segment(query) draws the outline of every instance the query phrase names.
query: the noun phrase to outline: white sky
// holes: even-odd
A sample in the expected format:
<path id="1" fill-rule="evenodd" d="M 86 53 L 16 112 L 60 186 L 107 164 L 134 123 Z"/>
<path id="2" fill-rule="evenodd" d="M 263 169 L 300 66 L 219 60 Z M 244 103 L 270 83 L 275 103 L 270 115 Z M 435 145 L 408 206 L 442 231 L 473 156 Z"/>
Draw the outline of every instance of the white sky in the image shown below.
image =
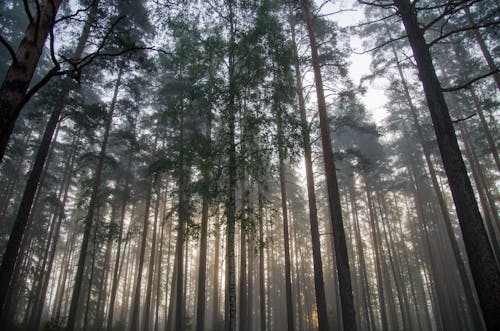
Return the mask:
<path id="1" fill-rule="evenodd" d="M 339 12 L 330 16 L 329 19 L 336 21 L 342 27 L 346 27 L 355 25 L 365 20 L 363 12 L 363 7 L 357 6 L 353 7 L 355 0 L 343 0 L 339 1 L 331 1 L 321 9 L 322 14 Z M 376 123 L 381 125 L 387 114 L 384 104 L 388 101 L 384 94 L 386 79 L 380 78 L 370 82 L 364 82 L 367 89 L 367 93 L 362 98 L 368 112 L 371 113 Z M 349 74 L 354 83 L 358 85 L 362 77 L 370 73 L 371 54 L 359 54 L 351 53 L 349 60 Z M 362 45 L 362 40 L 357 36 L 353 34 L 350 38 L 351 49 L 357 52 L 362 52 L 364 49 Z M 338 12 L 340 9 L 349 9 L 349 11 Z"/>

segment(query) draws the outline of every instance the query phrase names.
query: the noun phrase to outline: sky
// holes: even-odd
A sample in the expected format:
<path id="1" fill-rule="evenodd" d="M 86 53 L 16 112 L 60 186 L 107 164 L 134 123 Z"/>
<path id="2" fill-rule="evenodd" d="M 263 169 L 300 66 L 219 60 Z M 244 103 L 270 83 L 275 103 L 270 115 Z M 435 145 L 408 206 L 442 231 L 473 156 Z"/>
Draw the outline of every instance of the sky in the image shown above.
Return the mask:
<path id="1" fill-rule="evenodd" d="M 327 4 L 322 7 L 321 14 L 327 14 L 336 13 L 328 16 L 331 20 L 335 21 L 342 27 L 352 26 L 366 20 L 363 13 L 364 6 L 356 5 L 356 1 L 350 0 L 333 1 L 329 0 Z M 382 124 L 387 114 L 385 107 L 387 100 L 384 93 L 386 80 L 382 78 L 378 78 L 365 84 L 367 91 L 362 98 L 368 112 L 371 113 L 377 124 Z M 350 39 L 351 49 L 357 53 L 351 53 L 349 61 L 349 74 L 357 86 L 363 76 L 370 74 L 370 70 L 371 54 L 356 54 L 364 51 L 362 41 L 358 36 L 353 34 Z"/>

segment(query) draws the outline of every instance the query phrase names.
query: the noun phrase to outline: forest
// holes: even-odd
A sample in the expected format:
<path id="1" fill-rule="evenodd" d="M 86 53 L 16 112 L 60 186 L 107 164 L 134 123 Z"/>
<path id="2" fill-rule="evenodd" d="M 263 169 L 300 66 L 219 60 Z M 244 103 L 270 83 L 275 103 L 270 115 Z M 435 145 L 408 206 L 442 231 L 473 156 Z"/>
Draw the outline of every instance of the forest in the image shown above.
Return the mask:
<path id="1" fill-rule="evenodd" d="M 189 331 L 329 331 L 487 331 L 500 331 L 500 126 L 500 1 L 491 0 L 1 0 L 0 15 L 0 330 L 5 331 Z"/>

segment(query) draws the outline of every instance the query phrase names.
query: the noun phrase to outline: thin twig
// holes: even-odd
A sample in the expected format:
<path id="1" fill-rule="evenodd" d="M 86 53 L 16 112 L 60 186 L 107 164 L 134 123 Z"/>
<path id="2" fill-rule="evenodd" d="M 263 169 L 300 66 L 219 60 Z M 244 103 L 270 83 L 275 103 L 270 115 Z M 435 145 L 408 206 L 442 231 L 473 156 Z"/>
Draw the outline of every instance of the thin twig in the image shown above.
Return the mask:
<path id="1" fill-rule="evenodd" d="M 454 120 L 452 120 L 452 123 L 457 123 L 468 120 L 469 119 L 475 116 L 476 114 L 477 113 L 472 113 L 472 114 L 465 117 L 466 118 L 461 118 Z"/>
<path id="2" fill-rule="evenodd" d="M 71 19 L 78 16 L 80 13 L 85 12 L 91 9 L 98 0 L 93 0 L 88 6 L 82 9 L 78 9 L 75 13 L 65 16 L 62 17 L 58 19 L 53 23 L 56 24 L 64 20 Z"/>
<path id="3" fill-rule="evenodd" d="M 496 69 L 492 71 L 485 74 L 479 76 L 461 85 L 453 87 L 444 88 L 440 89 L 444 92 L 451 92 L 463 89 L 468 87 L 477 81 L 487 77 L 491 75 L 497 74 L 500 72 L 500 68 L 497 67 Z"/>

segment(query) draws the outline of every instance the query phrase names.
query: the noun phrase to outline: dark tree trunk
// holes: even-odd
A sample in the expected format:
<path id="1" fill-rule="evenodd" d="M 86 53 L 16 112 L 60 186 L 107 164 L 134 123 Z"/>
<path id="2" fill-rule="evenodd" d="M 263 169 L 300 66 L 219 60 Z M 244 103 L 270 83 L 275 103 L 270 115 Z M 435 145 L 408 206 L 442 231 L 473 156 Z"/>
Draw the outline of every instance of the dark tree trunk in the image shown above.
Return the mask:
<path id="1" fill-rule="evenodd" d="M 146 288 L 146 295 L 144 304 L 144 308 L 142 326 L 142 330 L 150 330 L 150 323 L 152 319 L 151 307 L 152 301 L 152 295 L 154 291 L 153 277 L 154 275 L 154 266 L 156 258 L 157 244 L 158 221 L 158 217 L 160 201 L 160 196 L 159 179 L 157 173 L 154 176 L 154 185 L 156 189 L 156 196 L 154 212 L 154 221 L 152 239 L 150 256 L 148 268 L 148 276 Z"/>
<path id="2" fill-rule="evenodd" d="M 389 330 L 389 325 L 387 317 L 384 288 L 383 286 L 382 265 L 380 247 L 377 228 L 376 227 L 375 213 L 370 191 L 367 185 L 366 188 L 367 203 L 369 211 L 369 218 L 371 230 L 371 234 L 374 248 L 375 259 L 374 260 L 376 273 L 377 285 L 377 292 L 379 301 L 381 320 L 381 330 Z"/>
<path id="3" fill-rule="evenodd" d="M 121 84 L 121 78 L 123 70 L 121 66 L 120 68 L 115 85 L 114 92 L 107 119 L 102 143 L 93 183 L 92 191 L 88 209 L 88 213 L 85 219 L 85 223 L 84 233 L 80 249 L 75 281 L 73 291 L 67 325 L 66 327 L 67 331 L 73 331 L 76 323 L 76 316 L 80 295 L 82 284 L 87 253 L 87 249 L 93 222 L 94 214 L 101 178 L 109 135 L 111 130 L 112 121 L 116 103 L 119 88 Z"/>
<path id="4" fill-rule="evenodd" d="M 265 248 L 264 242 L 263 219 L 263 198 L 260 185 L 259 183 L 258 190 L 258 211 L 259 233 L 259 290 L 260 324 L 260 331 L 266 331 L 266 320 L 265 289 L 264 266 L 264 246 Z"/>
<path id="5" fill-rule="evenodd" d="M 196 331 L 204 331 L 205 327 L 205 313 L 206 289 L 205 291 L 206 283 L 207 250 L 208 215 L 209 213 L 209 193 L 208 189 L 210 184 L 209 172 L 207 168 L 204 174 L 204 188 L 202 206 L 200 240 L 200 251 L 198 273 L 197 303 L 196 316 Z M 208 121 L 207 126 L 206 139 L 210 140 L 211 130 L 211 123 Z"/>
<path id="6" fill-rule="evenodd" d="M 212 325 L 212 329 L 217 329 L 220 319 L 219 310 L 219 287 L 220 255 L 220 224 L 217 222 L 215 231 L 215 254 L 213 268 L 213 304 Z M 217 214 L 217 221 L 219 223 L 219 217 Z"/>
<path id="7" fill-rule="evenodd" d="M 54 218 L 53 222 L 58 222 L 55 226 L 53 235 L 49 237 L 50 247 L 48 250 L 47 267 L 41 280 L 40 287 L 40 293 L 36 297 L 38 298 L 31 317 L 30 326 L 30 330 L 38 330 L 40 327 L 40 323 L 45 303 L 46 296 L 57 248 L 57 246 L 59 239 L 60 230 L 64 216 L 64 207 L 68 197 L 68 193 L 71 182 L 71 174 L 73 173 L 73 169 L 76 153 L 76 144 L 78 140 L 78 134 L 74 140 L 73 145 L 74 147 L 69 158 L 63 177 L 62 184 L 62 188 L 64 192 L 60 206 L 57 206 L 54 213 Z"/>
<path id="8" fill-rule="evenodd" d="M 294 319 L 292 298 L 291 277 L 290 246 L 288 214 L 287 198 L 284 157 L 284 142 L 282 124 L 282 112 L 279 105 L 276 105 L 277 111 L 276 115 L 278 143 L 279 165 L 279 174 L 281 197 L 281 204 L 283 224 L 284 251 L 285 259 L 284 258 L 285 265 L 285 281 L 286 299 L 287 321 L 287 329 L 290 331 L 294 331 Z"/>
<path id="9" fill-rule="evenodd" d="M 235 250 L 235 234 L 236 212 L 236 196 L 237 174 L 236 151 L 235 131 L 236 119 L 236 109 L 235 105 L 237 89 L 236 91 L 235 56 L 235 49 L 236 45 L 235 40 L 236 35 L 235 26 L 235 20 L 234 5 L 231 1 L 229 4 L 229 18 L 230 30 L 228 75 L 229 83 L 227 114 L 229 132 L 228 133 L 228 151 L 228 186 L 226 207 L 227 221 L 226 271 L 227 273 L 226 280 L 226 294 L 225 327 L 226 331 L 236 331 L 236 273 Z"/>
<path id="10" fill-rule="evenodd" d="M 306 18 L 311 50 L 312 62 L 314 73 L 320 123 L 321 138 L 323 149 L 323 153 L 325 172 L 329 202 L 329 208 L 334 240 L 341 303 L 342 307 L 342 318 L 344 330 L 354 331 L 357 330 L 355 313 L 350 275 L 350 271 L 344 227 L 342 219 L 342 213 L 335 165 L 333 155 L 332 145 L 322 80 L 316 38 L 313 26 L 313 19 L 309 2 L 308 0 L 303 1 L 304 14 Z"/>
<path id="11" fill-rule="evenodd" d="M 453 126 L 440 84 L 436 75 L 430 52 L 418 23 L 415 8 L 411 5 L 409 0 L 395 0 L 394 2 L 398 9 L 405 27 L 416 60 L 420 78 L 423 86 L 434 127 L 443 162 L 459 219 L 473 277 L 476 287 L 485 322 L 488 330 L 500 330 L 500 298 L 498 294 L 500 290 L 500 273 L 487 237 L 481 217 L 459 148 Z"/>
<path id="12" fill-rule="evenodd" d="M 0 88 L 0 164 L 3 160 L 3 157 L 16 121 L 26 101 L 26 94 L 42 53 L 44 45 L 55 20 L 56 15 L 62 0 L 42 0 L 39 5 L 39 9 L 28 26 L 25 35 L 16 52 L 16 58 L 10 66 L 7 72 L 6 77 Z M 4 279 L 0 279 L 3 288 L 6 287 Z M 0 304 L 4 304 L 2 303 L 0 295 Z"/>
<path id="13" fill-rule="evenodd" d="M 295 29 L 291 22 L 292 41 L 294 44 L 294 63 L 296 90 L 298 98 L 298 102 L 301 125 L 301 131 L 304 154 L 306 174 L 308 198 L 309 216 L 311 231 L 311 238 L 313 261 L 315 290 L 316 306 L 318 314 L 318 331 L 325 331 L 329 329 L 328 323 L 327 308 L 324 287 L 323 270 L 321 254 L 321 244 L 319 232 L 316 198 L 314 178 L 313 174 L 310 135 L 306 114 L 301 75 L 298 59 L 297 47 L 295 41 Z"/>

